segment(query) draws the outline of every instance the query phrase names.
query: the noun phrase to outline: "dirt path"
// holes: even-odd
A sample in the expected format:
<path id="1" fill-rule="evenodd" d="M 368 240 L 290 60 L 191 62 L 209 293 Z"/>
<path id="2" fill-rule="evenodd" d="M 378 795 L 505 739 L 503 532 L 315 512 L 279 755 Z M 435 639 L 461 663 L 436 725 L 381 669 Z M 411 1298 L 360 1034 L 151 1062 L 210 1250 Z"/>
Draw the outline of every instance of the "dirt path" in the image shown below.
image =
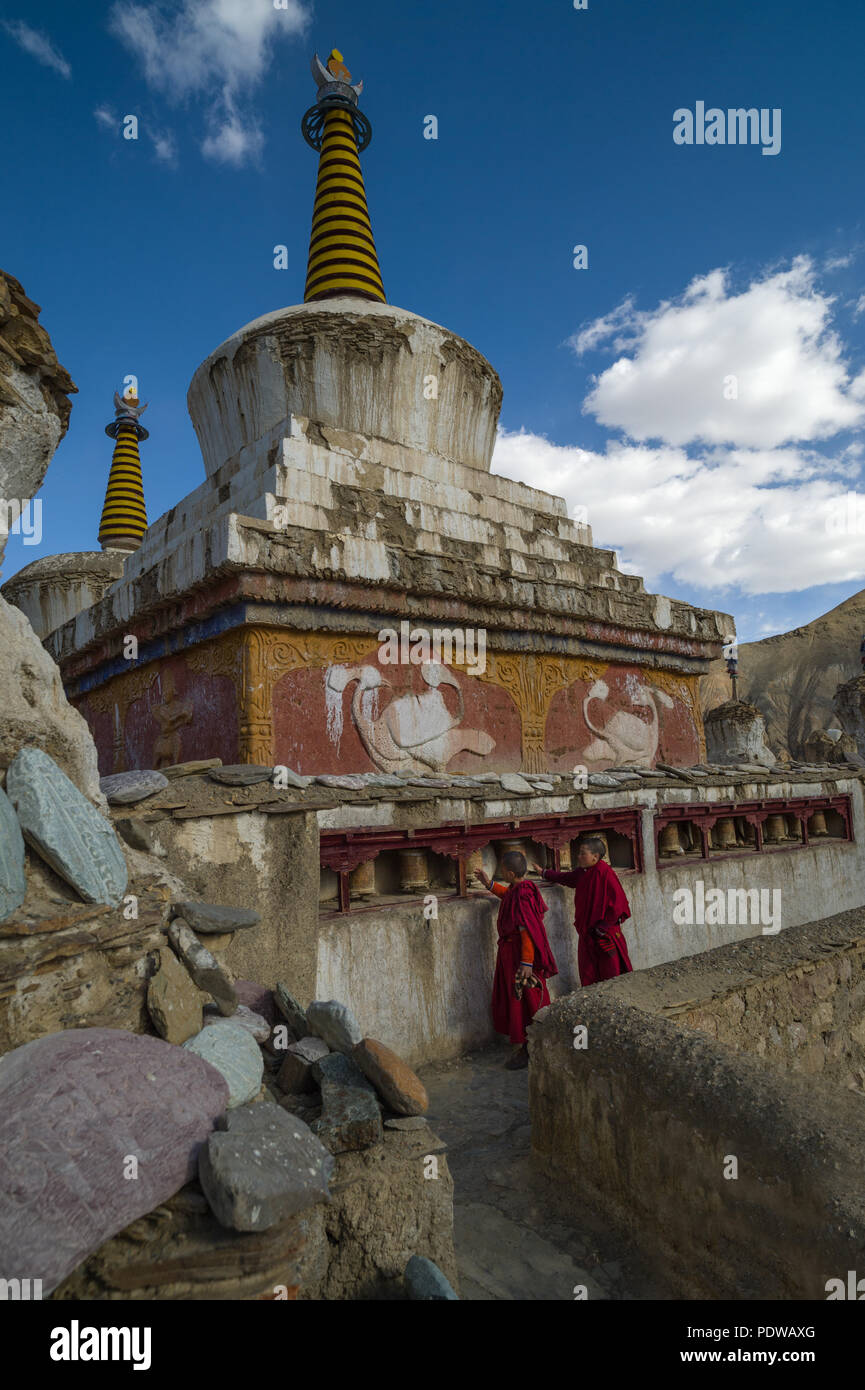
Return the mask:
<path id="1" fill-rule="evenodd" d="M 590 1299 L 653 1299 L 670 1297 L 635 1254 L 590 1211 L 574 1211 L 573 1225 L 552 1214 L 556 1207 L 549 1186 L 529 1168 L 528 1071 L 509 1072 L 503 1068 L 511 1049 L 507 1044 L 419 1070 L 430 1097 L 429 1123 L 448 1145 L 448 1162 L 455 1182 L 454 1231 L 462 1299 L 467 1300 L 573 1300 L 575 1285 L 585 1285 Z"/>

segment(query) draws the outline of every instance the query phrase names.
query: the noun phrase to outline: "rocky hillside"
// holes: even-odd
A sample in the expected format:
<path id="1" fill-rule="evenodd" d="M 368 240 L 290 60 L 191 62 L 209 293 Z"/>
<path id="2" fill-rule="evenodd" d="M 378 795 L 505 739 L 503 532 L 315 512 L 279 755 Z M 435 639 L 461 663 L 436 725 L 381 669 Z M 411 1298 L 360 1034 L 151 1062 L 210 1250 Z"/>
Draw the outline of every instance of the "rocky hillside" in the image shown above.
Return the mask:
<path id="1" fill-rule="evenodd" d="M 812 622 L 787 633 L 739 646 L 739 697 L 759 707 L 766 722 L 768 742 L 777 755 L 787 751 L 794 759 L 804 757 L 804 741 L 811 730 L 838 723 L 832 708 L 837 686 L 860 673 L 859 646 L 865 627 L 865 589 Z M 701 682 L 701 701 L 704 713 L 730 698 L 730 682 L 722 659 L 718 659 Z"/>

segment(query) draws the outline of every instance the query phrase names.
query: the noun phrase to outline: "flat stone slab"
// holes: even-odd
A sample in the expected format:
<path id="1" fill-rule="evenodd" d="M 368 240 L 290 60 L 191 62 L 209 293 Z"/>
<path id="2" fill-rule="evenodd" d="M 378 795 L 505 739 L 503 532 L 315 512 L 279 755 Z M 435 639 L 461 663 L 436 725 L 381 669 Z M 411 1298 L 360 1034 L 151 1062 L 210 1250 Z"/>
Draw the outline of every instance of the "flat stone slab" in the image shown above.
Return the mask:
<path id="1" fill-rule="evenodd" d="M 589 774 L 587 779 L 589 786 L 595 786 L 615 788 L 619 787 L 624 780 L 637 780 L 635 777 L 619 778 L 609 775 L 601 773 L 602 774 Z"/>
<path id="2" fill-rule="evenodd" d="M 52 759 L 39 749 L 29 746 L 19 750 L 7 771 L 6 792 L 16 811 L 21 830 L 28 844 L 87 902 L 117 905 L 125 892 L 128 880 L 125 858 L 113 827 L 78 790 Z"/>
<path id="3" fill-rule="evenodd" d="M 324 774 L 316 776 L 315 780 L 322 785 L 333 788 L 345 790 L 364 790 L 367 785 L 362 774 Z"/>
<path id="4" fill-rule="evenodd" d="M 394 1051 L 374 1039 L 363 1039 L 352 1051 L 351 1058 L 376 1089 L 388 1107 L 399 1115 L 416 1116 L 426 1113 L 429 1103 L 427 1093 L 422 1083 L 415 1073 Z"/>
<path id="5" fill-rule="evenodd" d="M 194 901 L 177 902 L 172 905 L 172 911 L 175 916 L 180 917 L 197 933 L 219 935 L 257 926 L 261 919 L 260 914 L 254 910 Z"/>
<path id="6" fill-rule="evenodd" d="M 25 844 L 16 813 L 6 793 L 0 788 L 0 920 L 4 920 L 20 907 L 26 895 L 27 885 L 25 870 Z"/>
<path id="7" fill-rule="evenodd" d="M 165 1201 L 196 1175 L 199 1149 L 227 1104 L 228 1088 L 222 1076 L 199 1057 L 157 1038 L 108 1029 L 76 1029 L 37 1038 L 0 1058 L 0 1266 L 4 1277 L 41 1278 L 46 1295 L 105 1241 Z"/>
<path id="8" fill-rule="evenodd" d="M 206 1061 L 224 1077 L 229 1091 L 227 1108 L 232 1109 L 253 1099 L 260 1092 L 263 1076 L 263 1060 L 259 1046 L 249 1031 L 230 1020 L 224 1019 L 207 1027 L 183 1044 L 184 1049 Z"/>
<path id="9" fill-rule="evenodd" d="M 530 794 L 534 789 L 530 783 L 518 773 L 503 773 L 500 778 L 503 789 L 516 794 Z"/>
<path id="10" fill-rule="evenodd" d="M 209 779 L 220 784 L 231 786 L 247 786 L 272 780 L 273 768 L 269 766 L 249 764 L 238 764 L 211 768 L 208 774 Z"/>
<path id="11" fill-rule="evenodd" d="M 426 1257 L 414 1255 L 407 1263 L 404 1275 L 406 1289 L 410 1300 L 421 1301 L 459 1301 L 458 1296 L 451 1285 L 437 1265 Z"/>
<path id="12" fill-rule="evenodd" d="M 348 1008 L 337 1001 L 313 1001 L 306 1012 L 308 1032 L 324 1039 L 334 1051 L 349 1053 L 362 1039 L 363 1035 L 356 1019 Z"/>
<path id="13" fill-rule="evenodd" d="M 162 773 L 154 770 L 138 770 L 111 775 L 100 779 L 100 788 L 110 804 L 114 805 L 131 804 L 144 800 L 169 786 L 169 781 Z"/>
<path id="14" fill-rule="evenodd" d="M 240 1231 L 265 1230 L 328 1198 L 334 1158 L 301 1119 L 266 1101 L 231 1111 L 220 1121 L 218 1130 L 210 1135 L 199 1159 L 199 1181 L 213 1212 L 223 1226 Z"/>
<path id="15" fill-rule="evenodd" d="M 288 1025 L 289 1030 L 297 1042 L 308 1036 L 311 1032 L 304 1009 L 283 983 L 278 982 L 274 990 L 274 997 L 277 1009 Z"/>
<path id="16" fill-rule="evenodd" d="M 194 760 L 166 767 L 161 770 L 164 776 L 171 780 L 185 776 L 196 775 L 222 765 L 220 757 L 212 759 Z"/>
<path id="17" fill-rule="evenodd" d="M 412 1131 L 428 1128 L 428 1122 L 425 1118 L 418 1116 L 389 1118 L 384 1121 L 384 1127 L 390 1129 L 401 1131 Z"/>
<path id="18" fill-rule="evenodd" d="M 169 923 L 166 933 L 194 982 L 200 989 L 211 995 L 224 1015 L 229 1016 L 237 1009 L 237 997 L 232 981 L 223 967 L 198 939 L 184 919 L 178 917 Z"/>
<path id="19" fill-rule="evenodd" d="M 299 774 L 285 765 L 275 765 L 272 771 L 273 782 L 276 789 L 291 788 L 303 790 L 315 780 L 313 777 Z"/>
<path id="20" fill-rule="evenodd" d="M 236 1011 L 230 1017 L 230 1022 L 247 1030 L 258 1044 L 262 1044 L 269 1039 L 271 1028 L 266 1019 L 242 1004 L 238 1004 Z M 225 1021 L 215 1005 L 208 1005 L 205 1009 L 201 1027 L 205 1027 Z"/>
<path id="21" fill-rule="evenodd" d="M 198 1033 L 203 1026 L 202 995 L 183 966 L 169 947 L 160 948 L 160 967 L 147 985 L 147 1007 L 152 1021 L 159 1035 L 170 1043 L 180 1045 Z"/>

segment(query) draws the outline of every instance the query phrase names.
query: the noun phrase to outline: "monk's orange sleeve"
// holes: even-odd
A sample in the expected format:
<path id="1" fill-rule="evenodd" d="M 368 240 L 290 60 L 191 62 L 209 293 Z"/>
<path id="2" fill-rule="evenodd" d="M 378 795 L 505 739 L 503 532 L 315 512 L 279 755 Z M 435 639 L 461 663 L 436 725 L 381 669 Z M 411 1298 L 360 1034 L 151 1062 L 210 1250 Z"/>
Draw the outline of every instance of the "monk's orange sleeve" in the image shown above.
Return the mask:
<path id="1" fill-rule="evenodd" d="M 508 888 L 498 883 L 492 882 L 491 884 L 490 891 L 498 897 L 502 898 L 506 895 Z"/>
<path id="2" fill-rule="evenodd" d="M 534 961 L 535 953 L 535 948 L 530 934 L 526 928 L 520 928 L 521 944 L 521 964 L 531 965 Z"/>

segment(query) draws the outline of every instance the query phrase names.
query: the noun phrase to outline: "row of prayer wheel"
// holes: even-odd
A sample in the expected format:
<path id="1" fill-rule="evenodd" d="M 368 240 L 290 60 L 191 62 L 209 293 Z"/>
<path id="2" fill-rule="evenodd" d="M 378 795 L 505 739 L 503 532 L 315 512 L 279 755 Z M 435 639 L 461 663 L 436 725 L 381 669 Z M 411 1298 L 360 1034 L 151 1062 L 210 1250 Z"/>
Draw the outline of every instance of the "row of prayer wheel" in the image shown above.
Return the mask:
<path id="1" fill-rule="evenodd" d="M 756 833 L 754 825 L 743 817 L 720 817 L 708 832 L 709 849 L 713 851 L 726 851 L 756 849 Z M 661 830 L 659 838 L 659 853 L 661 857 L 702 853 L 702 840 L 699 824 L 689 821 L 667 823 Z M 789 813 L 775 813 L 767 816 L 763 823 L 763 843 L 768 846 L 803 841 L 800 817 Z M 816 838 L 828 835 L 824 811 L 814 811 L 808 821 L 809 837 Z"/>
<path id="2" fill-rule="evenodd" d="M 396 850 L 398 870 L 399 891 L 415 895 L 428 892 L 430 888 L 428 852 L 423 846 Z M 366 898 L 376 895 L 376 859 L 370 859 L 357 866 L 350 874 L 349 886 L 351 898 Z M 497 857 L 497 874 L 500 870 L 502 856 L 508 851 L 517 850 L 526 855 L 527 860 L 544 862 L 545 851 L 529 840 L 514 838 L 495 842 Z M 469 883 L 478 882 L 477 873 L 483 870 L 483 850 L 477 849 L 467 857 L 467 877 Z M 558 850 L 561 870 L 568 870 L 572 867 L 571 844 L 566 844 Z M 456 867 L 454 863 L 451 881 L 456 881 Z M 608 853 L 607 837 L 600 833 Z"/>

